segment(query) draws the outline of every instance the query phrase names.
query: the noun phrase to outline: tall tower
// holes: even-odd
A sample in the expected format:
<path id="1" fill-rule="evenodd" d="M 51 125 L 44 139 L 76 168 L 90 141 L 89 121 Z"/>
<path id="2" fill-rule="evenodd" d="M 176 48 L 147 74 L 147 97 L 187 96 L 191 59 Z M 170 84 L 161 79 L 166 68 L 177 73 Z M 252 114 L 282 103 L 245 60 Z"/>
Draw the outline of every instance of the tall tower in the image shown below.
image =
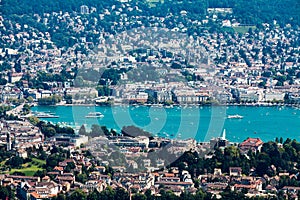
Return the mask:
<path id="1" fill-rule="evenodd" d="M 12 145 L 11 139 L 10 132 L 8 132 L 7 135 L 7 140 L 6 138 L 7 146 L 7 151 L 11 151 L 12 147 L 11 149 Z"/>
<path id="2" fill-rule="evenodd" d="M 224 140 L 226 140 L 226 129 L 224 129 L 222 135 L 221 139 L 222 138 Z"/>

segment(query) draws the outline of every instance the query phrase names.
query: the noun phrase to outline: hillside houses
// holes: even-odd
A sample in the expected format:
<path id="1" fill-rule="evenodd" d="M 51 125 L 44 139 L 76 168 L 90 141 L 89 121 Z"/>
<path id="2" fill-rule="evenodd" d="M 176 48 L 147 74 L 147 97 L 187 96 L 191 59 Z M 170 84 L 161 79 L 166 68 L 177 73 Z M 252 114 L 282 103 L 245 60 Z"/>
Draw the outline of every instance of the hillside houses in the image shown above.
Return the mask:
<path id="1" fill-rule="evenodd" d="M 6 145 L 6 147 L 8 151 L 13 149 L 18 150 L 25 150 L 28 148 L 33 147 L 38 148 L 43 144 L 44 140 L 44 136 L 37 127 L 34 126 L 27 121 L 1 121 L 0 123 L 0 127 L 1 143 Z M 21 157 L 26 157 L 26 153 L 25 155 Z"/>

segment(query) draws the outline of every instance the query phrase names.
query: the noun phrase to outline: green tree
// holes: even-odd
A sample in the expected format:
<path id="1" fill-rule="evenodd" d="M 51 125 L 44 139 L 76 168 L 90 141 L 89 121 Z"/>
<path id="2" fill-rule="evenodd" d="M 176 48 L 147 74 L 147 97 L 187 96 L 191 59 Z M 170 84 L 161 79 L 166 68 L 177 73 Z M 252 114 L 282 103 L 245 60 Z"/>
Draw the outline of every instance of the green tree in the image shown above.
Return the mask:
<path id="1" fill-rule="evenodd" d="M 85 183 L 88 179 L 86 174 L 77 174 L 79 175 L 75 176 L 75 180 L 81 183 Z"/>
<path id="2" fill-rule="evenodd" d="M 222 199 L 227 200 L 242 200 L 246 199 L 245 195 L 244 194 L 240 192 L 232 191 L 231 190 L 228 186 L 221 194 L 222 198 Z"/>
<path id="3" fill-rule="evenodd" d="M 28 114 L 29 114 L 31 108 L 28 104 L 24 104 L 23 108 L 22 109 L 22 110 L 25 115 Z"/>
<path id="4" fill-rule="evenodd" d="M 39 118 L 38 118 L 34 116 L 29 116 L 31 117 L 28 117 L 29 122 L 35 126 L 40 122 Z"/>
<path id="5" fill-rule="evenodd" d="M 115 196 L 115 192 L 116 193 L 109 185 L 105 190 L 100 193 L 100 198 L 98 199 L 105 200 L 113 200 Z"/>
<path id="6" fill-rule="evenodd" d="M 5 187 L 4 186 L 0 186 L 0 199 L 14 199 L 15 197 L 14 193 L 9 186 Z"/>
<path id="7" fill-rule="evenodd" d="M 115 191 L 114 200 L 127 200 L 129 199 L 129 195 L 127 191 L 126 191 L 122 188 L 117 188 Z"/>
<path id="8" fill-rule="evenodd" d="M 0 85 L 6 85 L 7 84 L 7 80 L 5 79 L 0 77 Z"/>
<path id="9" fill-rule="evenodd" d="M 35 172 L 34 176 L 37 177 L 44 177 L 46 175 L 46 171 L 44 170 L 39 170 Z"/>
<path id="10" fill-rule="evenodd" d="M 18 168 L 23 164 L 23 160 L 22 158 L 18 156 L 15 156 L 11 158 L 6 162 L 6 164 L 11 166 L 13 168 Z"/>
<path id="11" fill-rule="evenodd" d="M 34 101 L 33 97 L 30 96 L 26 98 L 27 102 L 29 103 L 33 103 Z"/>
<path id="12" fill-rule="evenodd" d="M 86 129 L 84 125 L 81 125 L 80 129 L 79 130 L 79 135 L 87 135 Z"/>
<path id="13" fill-rule="evenodd" d="M 49 137 L 53 137 L 56 133 L 56 132 L 55 128 L 46 126 L 47 127 L 43 127 L 42 130 L 42 132 L 45 136 L 49 138 Z"/>
<path id="14" fill-rule="evenodd" d="M 65 95 L 64 99 L 66 100 L 66 104 L 72 104 L 72 95 Z"/>
<path id="15" fill-rule="evenodd" d="M 139 128 L 134 126 L 124 126 L 121 131 L 121 132 L 124 136 L 135 137 L 140 136 L 144 136 L 151 137 L 151 133 L 150 133 Z"/>
<path id="16" fill-rule="evenodd" d="M 78 199 L 82 200 L 86 200 L 87 199 L 87 195 L 81 190 L 80 189 L 76 189 L 68 198 L 68 199 L 73 200 L 80 200 Z"/>
<path id="17" fill-rule="evenodd" d="M 55 197 L 51 199 L 53 200 L 66 200 L 66 196 L 65 195 L 60 193 L 61 194 L 59 194 Z"/>
<path id="18" fill-rule="evenodd" d="M 66 167 L 64 171 L 67 172 L 71 172 L 71 170 L 75 169 L 76 166 L 75 165 L 73 162 L 68 162 Z"/>
<path id="19" fill-rule="evenodd" d="M 94 191 L 88 194 L 87 199 L 88 200 L 98 200 L 100 196 L 100 193 L 96 190 L 94 190 Z"/>
<path id="20" fill-rule="evenodd" d="M 97 125 L 98 124 L 93 124 L 91 128 L 91 131 L 90 136 L 92 137 L 96 137 L 101 135 L 102 133 L 102 131 L 101 126 Z"/>
<path id="21" fill-rule="evenodd" d="M 132 200 L 147 200 L 147 196 L 143 194 L 138 193 L 132 196 Z"/>

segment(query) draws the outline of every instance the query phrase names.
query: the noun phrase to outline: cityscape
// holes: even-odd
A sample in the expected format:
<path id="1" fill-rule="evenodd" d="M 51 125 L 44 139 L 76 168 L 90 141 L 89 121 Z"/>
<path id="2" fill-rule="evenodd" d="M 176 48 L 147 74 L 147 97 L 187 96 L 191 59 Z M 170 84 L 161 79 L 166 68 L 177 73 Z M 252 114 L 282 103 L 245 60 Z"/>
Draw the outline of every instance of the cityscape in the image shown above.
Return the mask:
<path id="1" fill-rule="evenodd" d="M 264 0 L 239 1 L 189 0 L 111 0 L 99 2 L 94 0 L 78 1 L 55 1 L 1 0 L 0 6 L 0 199 L 43 200 L 80 199 L 84 200 L 107 199 L 129 200 L 202 199 L 299 199 L 300 195 L 300 103 L 300 6 L 297 0 L 274 1 Z"/>

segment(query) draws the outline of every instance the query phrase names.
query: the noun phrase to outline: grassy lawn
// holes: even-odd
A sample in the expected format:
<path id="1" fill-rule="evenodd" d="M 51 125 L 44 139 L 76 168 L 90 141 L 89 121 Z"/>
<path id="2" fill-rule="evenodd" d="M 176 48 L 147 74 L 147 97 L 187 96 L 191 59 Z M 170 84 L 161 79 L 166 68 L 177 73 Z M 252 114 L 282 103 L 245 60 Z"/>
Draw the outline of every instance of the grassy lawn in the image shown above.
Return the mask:
<path id="1" fill-rule="evenodd" d="M 35 158 L 32 158 L 32 164 L 45 165 L 46 163 L 46 161 Z"/>
<path id="2" fill-rule="evenodd" d="M 33 176 L 35 172 L 39 170 L 43 170 L 43 169 L 33 165 L 34 166 L 27 167 L 20 169 L 10 169 L 12 170 L 8 173 L 13 174 L 15 172 L 21 172 L 25 174 L 27 176 Z"/>
<path id="3" fill-rule="evenodd" d="M 8 159 L 5 160 L 1 162 L 0 163 L 1 168 L 3 166 L 5 166 L 5 164 L 7 160 Z"/>
<path id="4" fill-rule="evenodd" d="M 23 164 L 21 169 L 12 169 L 8 172 L 11 174 L 13 174 L 15 172 L 21 172 L 25 174 L 27 176 L 32 176 L 34 175 L 36 171 L 41 170 L 43 170 L 42 166 L 46 164 L 46 161 L 35 158 L 32 158 L 32 161 L 28 163 Z"/>
<path id="5" fill-rule="evenodd" d="M 256 26 L 240 26 L 236 27 L 233 27 L 234 31 L 236 31 L 236 32 L 244 34 L 244 33 L 248 32 L 249 28 L 253 28 L 251 29 L 254 30 L 256 29 Z"/>

